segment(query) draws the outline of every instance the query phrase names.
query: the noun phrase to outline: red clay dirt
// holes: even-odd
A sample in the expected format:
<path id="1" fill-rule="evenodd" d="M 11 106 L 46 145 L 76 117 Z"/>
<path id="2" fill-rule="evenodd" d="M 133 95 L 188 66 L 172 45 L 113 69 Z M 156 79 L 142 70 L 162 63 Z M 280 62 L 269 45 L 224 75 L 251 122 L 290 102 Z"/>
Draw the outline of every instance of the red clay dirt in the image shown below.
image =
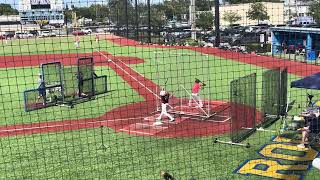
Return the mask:
<path id="1" fill-rule="evenodd" d="M 204 121 L 197 120 L 184 116 L 177 116 L 175 123 L 166 123 L 161 126 L 153 126 L 154 119 L 159 114 L 155 113 L 155 106 L 157 98 L 153 93 L 158 88 L 151 80 L 147 79 L 131 68 L 126 64 L 132 64 L 143 63 L 143 60 L 135 57 L 117 57 L 107 53 L 100 54 L 96 53 L 78 54 L 62 54 L 18 56 L 4 56 L 0 57 L 0 68 L 12 68 L 30 66 L 38 66 L 42 63 L 51 62 L 56 60 L 61 62 L 65 65 L 76 65 L 76 61 L 78 57 L 89 56 L 93 56 L 96 65 L 109 66 L 131 86 L 136 91 L 146 100 L 143 102 L 135 103 L 116 108 L 99 117 L 95 118 L 80 119 L 27 124 L 0 126 L 0 136 L 7 136 L 22 135 L 84 129 L 85 128 L 94 128 L 102 126 L 106 126 L 112 128 L 118 132 L 124 132 L 136 135 L 164 137 L 181 137 L 206 136 L 230 132 L 230 123 L 227 118 L 217 118 Z M 289 73 L 304 76 L 312 74 L 319 71 L 320 67 L 296 62 L 287 61 L 270 57 L 266 57 L 253 55 L 246 55 L 213 48 L 172 47 L 153 45 L 137 45 L 136 41 L 119 38 L 121 40 L 112 40 L 116 43 L 128 45 L 136 45 L 142 47 L 175 48 L 188 49 L 229 59 L 268 68 L 288 66 Z M 218 101 L 211 101 L 213 111 L 218 111 L 229 103 Z M 222 111 L 218 116 L 228 117 L 227 111 Z M 172 97 L 172 104 L 180 100 L 178 98 Z M 113 60 L 108 63 L 107 59 Z M 258 113 L 257 117 L 260 117 Z"/>
<path id="2" fill-rule="evenodd" d="M 156 112 L 156 102 L 158 98 L 155 93 L 159 87 L 150 80 L 144 77 L 127 65 L 132 64 L 143 63 L 143 60 L 135 57 L 116 57 L 106 53 L 94 53 L 92 54 L 83 54 L 53 55 L 41 55 L 0 57 L 0 64 L 2 68 L 20 67 L 29 66 L 38 66 L 42 63 L 51 62 L 57 59 L 65 65 L 76 65 L 77 57 L 93 56 L 96 65 L 109 66 L 120 76 L 138 93 L 146 100 L 143 102 L 135 103 L 116 108 L 97 118 L 92 118 L 69 120 L 14 125 L 0 126 L 0 136 L 11 136 L 53 132 L 74 130 L 88 128 L 94 128 L 102 126 L 106 126 L 112 128 L 118 132 L 123 132 L 136 135 L 142 135 L 164 137 L 178 137 L 205 136 L 229 132 L 230 128 L 229 120 L 224 121 L 228 115 L 222 112 L 216 114 L 224 117 L 218 117 L 205 121 L 201 121 L 185 116 L 176 116 L 176 122 L 168 124 L 165 120 L 165 124 L 161 126 L 154 126 L 155 118 L 160 113 Z M 211 110 L 215 112 L 229 104 L 219 101 L 212 101 L 204 104 L 210 104 Z M 199 109 L 185 108 L 178 106 L 173 110 L 200 114 Z M 181 100 L 173 96 L 170 101 L 175 104 Z"/>
<path id="3" fill-rule="evenodd" d="M 77 65 L 77 59 L 80 57 L 94 57 L 96 65 L 105 65 L 107 62 L 106 58 L 109 58 L 114 60 L 115 61 L 121 60 L 127 64 L 135 64 L 142 63 L 145 61 L 144 60 L 136 57 L 116 56 L 114 56 L 110 54 L 105 53 L 106 57 L 102 57 L 98 52 L 93 52 L 95 53 L 63 54 L 53 54 L 33 55 L 29 55 L 7 56 L 0 56 L 0 68 L 12 68 L 25 67 L 40 66 L 40 64 L 51 62 L 60 62 L 64 65 Z"/>
<path id="4" fill-rule="evenodd" d="M 244 54 L 236 52 L 228 51 L 216 48 L 206 47 L 201 47 L 171 46 L 153 45 L 141 44 L 134 40 L 126 39 L 126 38 L 113 35 L 106 35 L 105 38 L 110 41 L 116 44 L 123 46 L 131 46 L 149 48 L 159 48 L 166 49 L 170 48 L 175 49 L 186 49 L 202 53 L 216 56 L 222 58 L 254 65 L 257 66 L 270 69 L 278 67 L 288 67 L 288 73 L 300 76 L 308 76 L 320 72 L 320 66 L 298 62 L 295 62 L 282 59 L 269 56 L 262 56 L 250 54 Z"/>

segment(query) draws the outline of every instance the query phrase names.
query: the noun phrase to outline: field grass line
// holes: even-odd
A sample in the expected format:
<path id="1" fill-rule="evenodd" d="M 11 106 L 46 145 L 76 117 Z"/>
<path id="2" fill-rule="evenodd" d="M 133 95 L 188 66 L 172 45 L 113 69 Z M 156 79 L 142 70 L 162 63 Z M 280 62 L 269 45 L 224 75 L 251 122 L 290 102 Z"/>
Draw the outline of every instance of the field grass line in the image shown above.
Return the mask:
<path id="1" fill-rule="evenodd" d="M 125 129 L 121 129 L 119 130 L 131 133 L 141 134 L 154 136 L 156 133 L 150 133 L 139 131 L 129 130 Z"/>
<path id="2" fill-rule="evenodd" d="M 97 49 L 96 51 L 102 55 L 104 57 L 109 60 L 111 60 L 110 62 L 114 63 L 115 65 L 128 75 L 133 79 L 139 83 L 139 84 L 145 88 L 151 93 L 159 99 L 160 99 L 160 97 L 150 89 L 147 87 L 142 83 L 135 77 L 133 76 L 125 70 L 119 65 L 110 59 L 105 55 L 99 51 Z M 132 68 L 128 66 L 131 70 Z M 133 71 L 137 72 L 134 70 L 133 70 Z M 144 77 L 143 75 L 142 77 Z"/>
<path id="3" fill-rule="evenodd" d="M 59 122 L 55 122 L 58 124 L 54 125 L 47 125 L 31 127 L 23 128 L 18 128 L 10 129 L 0 130 L 0 134 L 2 132 L 14 132 L 21 131 L 34 130 L 38 129 L 55 128 L 71 126 L 87 125 L 91 124 L 95 124 L 108 122 L 113 121 L 123 121 L 139 119 L 143 119 L 145 117 L 136 117 L 134 118 L 125 118 L 121 119 L 103 120 L 95 121 L 91 122 L 75 123 L 66 123 L 62 124 Z M 28 125 L 34 125 L 32 124 L 25 124 Z M 8 128 L 10 128 L 10 126 L 5 127 Z M 47 122 L 50 123 L 52 122 Z M 38 124 L 33 124 L 36 125 Z M 12 127 L 14 127 L 13 125 Z"/>

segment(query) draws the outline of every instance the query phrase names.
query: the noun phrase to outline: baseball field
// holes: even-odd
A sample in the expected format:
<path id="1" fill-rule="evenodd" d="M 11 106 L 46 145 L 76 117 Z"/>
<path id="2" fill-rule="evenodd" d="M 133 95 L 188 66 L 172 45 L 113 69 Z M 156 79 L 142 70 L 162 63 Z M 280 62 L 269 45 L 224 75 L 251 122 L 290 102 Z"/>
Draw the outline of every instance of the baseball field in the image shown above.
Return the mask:
<path id="1" fill-rule="evenodd" d="M 266 175 L 242 174 L 237 171 L 243 163 L 253 159 L 261 159 L 261 153 L 257 153 L 264 147 L 273 143 L 272 139 L 276 137 L 281 126 L 280 120 L 266 129 L 272 131 L 256 131 L 242 143 L 250 143 L 251 148 L 214 143 L 214 138 L 229 141 L 230 123 L 228 104 L 230 100 L 230 81 L 253 73 L 257 73 L 257 117 L 254 121 L 259 122 L 259 111 L 261 110 L 262 72 L 277 67 L 288 68 L 288 84 L 292 81 L 319 71 L 320 67 L 303 63 L 287 61 L 267 56 L 243 54 L 212 48 L 148 45 L 141 45 L 132 40 L 110 35 L 101 35 L 98 42 L 93 36 L 82 36 L 79 49 L 75 47 L 73 37 L 38 38 L 3 41 L 0 42 L 0 147 L 1 151 L 0 162 L 0 179 L 156 179 L 160 179 L 160 170 L 167 170 L 178 179 L 188 179 L 193 176 L 197 179 L 260 179 Z M 25 112 L 25 98 L 23 92 L 29 89 L 37 89 L 38 84 L 37 80 L 41 64 L 52 62 L 61 62 L 63 69 L 62 74 L 68 86 L 74 86 L 74 72 L 77 67 L 77 58 L 93 57 L 95 73 L 99 76 L 107 76 L 107 93 L 100 94 L 93 99 L 76 104 L 73 108 L 62 106 L 53 106 Z M 166 122 L 160 126 L 154 126 L 155 118 L 159 113 L 157 109 L 159 105 L 158 93 L 162 87 L 172 95 L 170 102 L 174 109 L 197 114 L 218 112 L 212 118 L 204 119 L 176 114 L 174 123 Z M 282 165 L 293 166 L 297 164 L 308 168 L 289 171 L 282 174 L 290 174 L 292 178 L 313 179 L 318 172 L 310 166 L 311 160 L 296 161 L 274 157 Z M 206 109 L 192 109 L 185 107 L 189 98 L 189 92 L 196 77 L 206 83 L 201 95 Z M 295 102 L 288 114 L 294 115 L 300 112 L 306 101 L 306 90 L 292 88 L 288 88 L 289 100 Z M 285 156 L 304 156 L 310 150 L 291 150 L 277 148 L 276 152 Z M 316 95 L 317 91 L 307 91 Z M 267 167 L 256 167 L 261 170 Z"/>

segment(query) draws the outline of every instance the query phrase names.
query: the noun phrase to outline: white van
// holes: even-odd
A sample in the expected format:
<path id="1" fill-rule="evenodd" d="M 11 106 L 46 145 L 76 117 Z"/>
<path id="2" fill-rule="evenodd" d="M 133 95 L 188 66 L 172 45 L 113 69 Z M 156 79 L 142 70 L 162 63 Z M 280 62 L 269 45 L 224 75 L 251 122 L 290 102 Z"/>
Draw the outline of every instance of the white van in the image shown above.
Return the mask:
<path id="1" fill-rule="evenodd" d="M 55 33 L 48 31 L 41 31 L 39 37 L 54 37 L 57 35 Z"/>
<path id="2" fill-rule="evenodd" d="M 33 36 L 33 34 L 26 32 L 16 32 L 15 34 L 15 38 L 22 39 L 28 38 L 32 38 Z"/>

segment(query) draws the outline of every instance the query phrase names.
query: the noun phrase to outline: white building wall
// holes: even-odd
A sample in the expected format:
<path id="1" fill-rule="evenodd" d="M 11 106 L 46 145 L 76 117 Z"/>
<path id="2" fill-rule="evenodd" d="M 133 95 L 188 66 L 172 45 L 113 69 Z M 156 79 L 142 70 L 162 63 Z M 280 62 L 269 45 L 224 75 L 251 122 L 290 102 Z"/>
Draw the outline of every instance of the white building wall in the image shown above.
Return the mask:
<path id="1" fill-rule="evenodd" d="M 244 26 L 247 25 L 255 25 L 259 22 L 258 21 L 249 19 L 247 15 L 248 12 L 252 3 L 247 3 L 243 4 L 235 4 L 221 5 L 220 8 L 220 22 L 221 26 L 227 26 L 230 24 L 224 20 L 223 19 L 225 13 L 230 11 L 235 12 L 241 16 L 241 20 L 240 20 L 234 24 L 239 24 Z M 267 10 L 269 17 L 270 17 L 269 22 L 271 24 L 277 25 L 278 24 L 284 24 L 285 20 L 286 20 L 284 14 L 284 3 L 263 2 L 263 3 Z M 212 7 L 212 13 L 215 14 L 215 9 L 216 8 Z"/>
<path id="2" fill-rule="evenodd" d="M 308 16 L 310 12 L 309 9 L 310 6 L 312 2 L 312 0 L 285 0 L 284 5 L 285 3 L 285 15 L 289 17 L 287 18 L 290 19 L 293 17 L 300 16 Z"/>

